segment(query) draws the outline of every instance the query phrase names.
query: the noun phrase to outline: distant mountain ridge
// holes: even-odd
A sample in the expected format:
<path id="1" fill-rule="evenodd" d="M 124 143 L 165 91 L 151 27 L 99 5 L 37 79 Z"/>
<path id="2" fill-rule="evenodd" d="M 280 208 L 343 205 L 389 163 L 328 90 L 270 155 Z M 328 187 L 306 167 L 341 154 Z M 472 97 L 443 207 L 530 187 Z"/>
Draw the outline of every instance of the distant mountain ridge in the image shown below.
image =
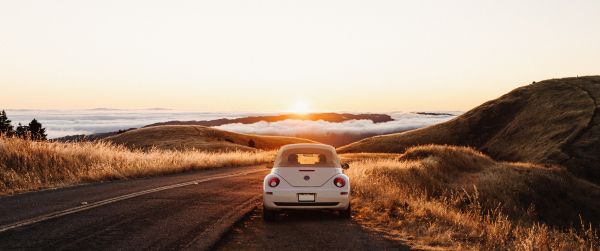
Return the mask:
<path id="1" fill-rule="evenodd" d="M 352 120 L 370 120 L 374 123 L 380 123 L 392 121 L 394 120 L 390 115 L 384 114 L 362 114 L 340 113 L 313 113 L 309 114 L 289 114 L 266 116 L 252 116 L 240 118 L 230 119 L 225 118 L 212 120 L 194 121 L 172 121 L 156 123 L 145 126 L 144 127 L 160 126 L 165 125 L 194 125 L 209 126 L 209 127 L 235 123 L 248 124 L 256 123 L 261 121 L 270 122 L 276 122 L 290 119 L 297 120 L 308 120 L 315 121 L 320 120 L 337 123 Z"/>

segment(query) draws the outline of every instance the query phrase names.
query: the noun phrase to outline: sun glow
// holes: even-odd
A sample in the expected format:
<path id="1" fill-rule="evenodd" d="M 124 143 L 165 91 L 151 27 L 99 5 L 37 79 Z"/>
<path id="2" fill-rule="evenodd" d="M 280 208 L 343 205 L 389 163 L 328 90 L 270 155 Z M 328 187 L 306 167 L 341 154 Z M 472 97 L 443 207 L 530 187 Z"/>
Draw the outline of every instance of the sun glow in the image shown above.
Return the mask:
<path id="1" fill-rule="evenodd" d="M 310 107 L 308 104 L 308 103 L 302 101 L 298 101 L 291 107 L 290 112 L 297 114 L 306 114 L 310 112 Z"/>

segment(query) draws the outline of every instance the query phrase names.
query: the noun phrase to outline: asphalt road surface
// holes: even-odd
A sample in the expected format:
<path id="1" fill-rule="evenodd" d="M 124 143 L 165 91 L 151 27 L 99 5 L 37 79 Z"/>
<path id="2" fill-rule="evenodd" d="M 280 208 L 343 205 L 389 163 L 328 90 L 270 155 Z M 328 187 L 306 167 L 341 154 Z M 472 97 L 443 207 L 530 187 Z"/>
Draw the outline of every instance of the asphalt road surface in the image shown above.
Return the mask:
<path id="1" fill-rule="evenodd" d="M 235 225 L 232 230 L 219 241 L 215 248 L 222 251 L 237 250 L 352 250 L 410 250 L 410 248 L 401 242 L 388 240 L 378 234 L 365 230 L 356 222 L 341 218 L 334 212 L 320 211 L 301 211 L 282 213 L 277 221 L 267 222 L 262 221 L 262 211 L 260 207 L 255 210 L 244 220 Z"/>
<path id="2" fill-rule="evenodd" d="M 256 207 L 260 208 L 262 179 L 268 171 L 263 165 L 252 167 L 222 168 L 161 177 L 93 184 L 0 197 L 0 250 L 196 250 L 217 249 L 226 250 L 271 249 L 275 248 L 313 250 L 329 249 L 362 250 L 368 249 L 389 250 L 407 249 L 402 244 L 384 239 L 374 234 L 363 231 L 357 223 L 339 218 L 334 213 L 318 212 L 282 215 L 280 220 L 272 223 L 264 223 L 259 215 L 260 209 L 255 210 L 243 220 L 234 225 L 241 218 Z M 227 233 L 232 225 L 234 230 Z"/>

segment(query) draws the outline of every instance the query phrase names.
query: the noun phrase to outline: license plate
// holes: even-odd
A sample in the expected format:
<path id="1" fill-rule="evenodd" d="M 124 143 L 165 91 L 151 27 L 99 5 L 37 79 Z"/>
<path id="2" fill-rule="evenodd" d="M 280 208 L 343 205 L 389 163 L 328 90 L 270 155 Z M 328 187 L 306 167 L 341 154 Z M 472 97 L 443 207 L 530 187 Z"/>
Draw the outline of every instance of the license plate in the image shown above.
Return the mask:
<path id="1" fill-rule="evenodd" d="M 298 196 L 298 201 L 301 202 L 315 202 L 315 194 L 313 193 L 299 193 Z"/>

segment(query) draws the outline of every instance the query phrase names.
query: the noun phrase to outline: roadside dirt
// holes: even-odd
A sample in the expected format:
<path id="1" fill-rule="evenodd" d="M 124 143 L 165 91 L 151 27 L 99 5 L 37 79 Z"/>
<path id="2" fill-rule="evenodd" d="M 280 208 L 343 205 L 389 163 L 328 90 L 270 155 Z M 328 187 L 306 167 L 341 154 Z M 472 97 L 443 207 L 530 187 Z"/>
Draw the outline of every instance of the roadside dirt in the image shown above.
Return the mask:
<path id="1" fill-rule="evenodd" d="M 260 206 L 255 210 L 244 220 L 235 225 L 229 233 L 217 243 L 216 250 L 411 250 L 408 246 L 401 242 L 386 239 L 379 234 L 367 230 L 354 221 L 340 218 L 335 212 L 319 211 L 295 212 L 283 213 L 276 222 L 264 222 L 262 218 L 262 210 Z"/>

